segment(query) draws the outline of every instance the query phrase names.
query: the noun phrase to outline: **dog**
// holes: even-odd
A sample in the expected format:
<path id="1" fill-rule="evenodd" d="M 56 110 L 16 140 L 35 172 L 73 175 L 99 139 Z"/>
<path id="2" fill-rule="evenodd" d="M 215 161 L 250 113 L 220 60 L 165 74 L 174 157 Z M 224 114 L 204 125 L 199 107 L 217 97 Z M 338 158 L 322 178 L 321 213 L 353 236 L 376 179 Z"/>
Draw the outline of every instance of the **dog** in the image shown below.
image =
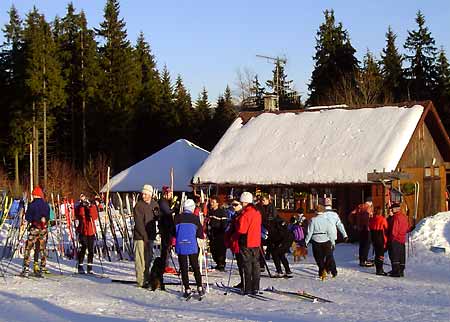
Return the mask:
<path id="1" fill-rule="evenodd" d="M 295 262 L 299 262 L 303 256 L 303 259 L 306 259 L 308 254 L 308 251 L 306 247 L 301 245 L 298 245 L 295 241 L 292 243 L 294 263 Z"/>
<path id="2" fill-rule="evenodd" d="M 161 257 L 156 257 L 151 268 L 149 280 L 150 287 L 152 291 L 154 291 L 159 288 L 160 290 L 165 291 L 165 287 L 163 279 L 164 269 L 165 269 L 165 265 L 163 262 Z"/>

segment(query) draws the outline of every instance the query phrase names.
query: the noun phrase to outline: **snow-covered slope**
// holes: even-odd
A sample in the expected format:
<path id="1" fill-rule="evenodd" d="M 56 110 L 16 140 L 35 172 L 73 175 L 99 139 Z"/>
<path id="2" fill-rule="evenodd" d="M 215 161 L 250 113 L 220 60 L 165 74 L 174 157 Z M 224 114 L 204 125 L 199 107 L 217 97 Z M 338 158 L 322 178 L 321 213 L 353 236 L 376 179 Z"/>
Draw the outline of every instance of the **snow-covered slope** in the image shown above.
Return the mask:
<path id="1" fill-rule="evenodd" d="M 330 299 L 335 303 L 314 303 L 265 292 L 273 301 L 264 302 L 234 294 L 225 295 L 213 285 L 215 281 L 227 283 L 228 273 L 210 273 L 210 292 L 201 303 L 194 299 L 188 302 L 180 298 L 180 287 L 175 285 L 167 286 L 167 292 L 152 292 L 129 285 L 111 283 L 110 278 L 134 279 L 134 267 L 132 262 L 102 262 L 107 278 L 79 277 L 69 275 L 74 271 L 75 262 L 66 260 L 61 265 L 64 277 L 53 276 L 46 279 L 24 279 L 12 275 L 20 270 L 21 258 L 13 259 L 4 281 L 0 276 L 0 322 L 25 321 L 72 321 L 76 322 L 103 321 L 123 322 L 130 321 L 273 321 L 281 322 L 296 321 L 405 321 L 412 322 L 435 321 L 450 321 L 450 255 L 430 252 L 429 245 L 449 245 L 450 213 L 442 213 L 426 219 L 418 225 L 409 245 L 405 279 L 376 276 L 373 268 L 358 267 L 358 245 L 338 243 L 335 254 L 338 267 L 338 278 L 323 282 L 316 279 L 317 270 L 311 252 L 306 261 L 291 266 L 295 274 L 293 279 L 270 279 L 264 275 L 261 280 L 261 288 L 272 286 L 287 290 L 303 290 Z M 54 272 L 59 272 L 55 259 L 55 255 L 51 253 L 49 268 Z M 233 266 L 231 284 L 239 282 L 237 272 Z M 95 271 L 102 273 L 97 256 Z M 390 270 L 389 262 L 386 258 L 385 271 Z M 167 279 L 177 282 L 177 276 Z M 232 265 L 229 258 L 228 269 Z M 273 269 L 273 264 L 269 261 L 269 266 Z M 2 262 L 3 269 L 7 262 Z"/>

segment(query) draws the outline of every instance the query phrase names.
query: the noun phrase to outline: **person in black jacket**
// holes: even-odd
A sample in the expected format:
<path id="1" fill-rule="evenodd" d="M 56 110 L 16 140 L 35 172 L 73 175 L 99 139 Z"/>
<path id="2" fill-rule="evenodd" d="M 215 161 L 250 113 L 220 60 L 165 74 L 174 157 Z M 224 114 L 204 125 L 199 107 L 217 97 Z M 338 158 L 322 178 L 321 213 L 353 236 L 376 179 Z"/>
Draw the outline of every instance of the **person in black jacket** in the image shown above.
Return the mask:
<path id="1" fill-rule="evenodd" d="M 25 250 L 23 264 L 22 276 L 27 277 L 29 274 L 30 254 L 36 243 L 40 245 L 35 249 L 39 249 L 41 260 L 40 267 L 42 272 L 46 265 L 46 254 L 45 249 L 47 234 L 47 224 L 50 217 L 50 209 L 48 205 L 44 200 L 44 195 L 42 190 L 38 185 L 32 190 L 32 195 L 34 199 L 28 207 L 25 216 L 25 218 L 29 224 L 28 238 L 25 245 Z M 40 272 L 34 272 L 39 275 L 40 275 Z"/>
<path id="2" fill-rule="evenodd" d="M 277 217 L 271 221 L 269 225 L 269 237 L 268 242 L 276 269 L 277 277 L 281 277 L 283 273 L 281 266 L 283 264 L 285 271 L 285 275 L 290 276 L 292 273 L 290 269 L 289 263 L 286 257 L 286 254 L 289 250 L 294 240 L 294 236 L 292 232 L 288 228 L 288 224 L 278 217 Z"/>
<path id="3" fill-rule="evenodd" d="M 169 187 L 163 186 L 163 193 L 162 197 L 159 202 L 160 213 L 159 224 L 159 229 L 161 241 L 161 257 L 165 268 L 164 272 L 166 273 L 175 274 L 176 272 L 175 268 L 170 267 L 169 263 L 170 247 L 171 249 L 172 240 L 175 236 L 175 226 L 173 216 L 174 210 L 170 206 L 171 201 L 173 197 L 173 193 Z"/>
<path id="4" fill-rule="evenodd" d="M 155 220 L 159 217 L 159 211 L 158 204 L 152 199 L 153 191 L 153 187 L 147 184 L 143 186 L 141 193 L 142 199 L 137 202 L 134 209 L 134 243 L 135 261 L 136 279 L 138 287 L 148 288 L 149 284 L 149 270 L 153 255 L 153 246 L 156 235 L 156 224 Z"/>
<path id="5" fill-rule="evenodd" d="M 215 269 L 221 271 L 225 270 L 226 255 L 225 238 L 225 231 L 227 224 L 228 217 L 224 209 L 219 206 L 218 197 L 214 196 L 210 198 L 210 209 L 208 213 L 209 221 L 209 229 L 208 234 L 210 241 L 210 246 L 212 257 L 216 264 Z"/>
<path id="6" fill-rule="evenodd" d="M 269 230 L 269 226 L 272 220 L 274 220 L 277 216 L 277 211 L 271 200 L 270 195 L 266 193 L 263 193 L 260 198 L 260 202 L 256 204 L 256 208 L 258 209 L 261 214 L 262 218 L 262 225 L 267 232 Z M 264 249 L 261 247 L 262 254 L 266 260 L 269 260 L 271 251 L 270 246 L 266 240 L 262 240 L 262 245 L 268 246 L 267 247 L 264 255 Z M 264 258 L 260 255 L 260 265 L 261 271 L 264 271 Z"/>

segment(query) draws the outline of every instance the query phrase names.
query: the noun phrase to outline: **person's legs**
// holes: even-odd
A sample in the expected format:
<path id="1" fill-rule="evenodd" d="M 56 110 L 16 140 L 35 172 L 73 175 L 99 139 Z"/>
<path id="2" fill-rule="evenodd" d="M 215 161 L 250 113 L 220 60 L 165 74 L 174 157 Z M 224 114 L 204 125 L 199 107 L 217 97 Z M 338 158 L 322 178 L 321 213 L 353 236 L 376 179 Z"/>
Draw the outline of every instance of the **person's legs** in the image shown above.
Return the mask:
<path id="1" fill-rule="evenodd" d="M 273 260 L 276 270 L 276 271 L 278 274 L 282 274 L 280 253 L 280 249 L 276 247 L 273 247 L 271 252 Z"/>
<path id="2" fill-rule="evenodd" d="M 395 277 L 400 277 L 400 267 L 401 247 L 400 243 L 396 242 L 397 241 L 392 241 L 390 246 L 391 250 L 390 249 L 389 256 L 390 256 L 392 269 L 390 273 L 390 276 Z"/>
<path id="3" fill-rule="evenodd" d="M 255 248 L 251 248 L 251 255 L 252 253 L 251 260 L 251 264 L 252 262 L 251 269 L 252 270 L 251 277 L 251 284 L 252 282 L 251 292 L 254 293 L 258 292 L 260 288 L 260 272 L 259 261 L 260 251 L 259 247 Z"/>
<path id="4" fill-rule="evenodd" d="M 251 293 L 252 283 L 252 256 L 250 248 L 242 247 L 240 251 L 241 253 L 243 266 L 244 276 L 244 293 L 248 293 L 247 294 Z"/>
<path id="5" fill-rule="evenodd" d="M 370 245 L 369 231 L 368 231 L 364 229 L 360 231 L 359 238 L 359 244 L 360 242 L 359 249 L 359 257 L 360 265 L 365 265 L 367 262 Z"/>
<path id="6" fill-rule="evenodd" d="M 78 265 L 81 266 L 83 265 L 84 259 L 88 245 L 87 238 L 87 236 L 81 235 L 80 234 L 78 239 L 80 244 L 80 249 L 78 253 Z"/>
<path id="7" fill-rule="evenodd" d="M 144 285 L 144 276 L 145 264 L 144 245 L 144 241 L 142 240 L 134 240 L 134 245 L 135 263 L 136 279 L 138 288 L 139 287 L 143 287 Z"/>
<path id="8" fill-rule="evenodd" d="M 182 281 L 185 291 L 188 289 L 190 289 L 189 285 L 188 266 L 188 256 L 186 255 L 178 255 L 178 258 L 181 275 Z"/>
<path id="9" fill-rule="evenodd" d="M 200 270 L 199 262 L 198 257 L 198 253 L 193 254 L 189 255 L 189 263 L 192 268 L 194 272 L 194 275 L 197 287 L 201 287 L 202 285 L 202 278 Z"/>
<path id="10" fill-rule="evenodd" d="M 321 247 L 321 243 L 318 243 L 314 241 L 312 241 L 312 244 L 313 256 L 315 260 L 318 267 L 318 274 L 320 278 L 324 269 L 324 257 L 322 253 Z"/>
<path id="11" fill-rule="evenodd" d="M 406 255 L 405 244 L 400 244 L 399 247 L 399 263 L 400 261 L 399 268 L 399 273 L 400 277 L 404 277 L 404 273 L 406 260 Z"/>
<path id="12" fill-rule="evenodd" d="M 88 258 L 87 271 L 88 273 L 92 273 L 93 267 L 94 249 L 95 240 L 95 236 L 87 236 L 87 242 Z"/>
<path id="13" fill-rule="evenodd" d="M 240 283 L 233 287 L 242 288 L 244 284 L 244 278 L 243 263 L 242 256 L 240 253 L 236 253 L 238 254 L 235 254 L 236 261 L 240 277 Z"/>
<path id="14" fill-rule="evenodd" d="M 28 273 L 29 269 L 30 259 L 30 255 L 31 251 L 35 245 L 35 244 L 39 242 L 39 229 L 32 227 L 29 231 L 27 240 L 25 244 L 24 258 L 23 263 L 23 271 L 24 273 Z"/>

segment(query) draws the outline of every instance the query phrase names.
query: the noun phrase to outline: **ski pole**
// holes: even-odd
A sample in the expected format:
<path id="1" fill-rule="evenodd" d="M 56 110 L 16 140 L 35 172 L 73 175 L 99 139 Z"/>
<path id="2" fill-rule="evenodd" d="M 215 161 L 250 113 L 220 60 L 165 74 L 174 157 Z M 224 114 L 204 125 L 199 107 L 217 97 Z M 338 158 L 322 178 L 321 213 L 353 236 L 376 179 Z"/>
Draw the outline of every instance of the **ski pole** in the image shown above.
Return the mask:
<path id="1" fill-rule="evenodd" d="M 202 246 L 202 250 L 204 255 L 205 271 L 206 285 L 206 292 L 209 293 L 209 282 L 208 275 L 207 258 L 207 253 L 205 248 L 203 244 Z"/>
<path id="2" fill-rule="evenodd" d="M 261 247 L 261 245 L 259 248 L 260 252 L 260 256 L 262 256 L 264 264 L 268 272 L 269 277 L 272 278 L 271 272 L 270 271 L 266 260 L 264 256 L 264 253 Z"/>
<path id="3" fill-rule="evenodd" d="M 102 262 L 101 255 L 100 247 L 98 245 L 98 237 L 96 229 L 96 227 L 92 218 L 93 217 L 90 217 L 91 223 L 94 229 L 95 237 L 95 246 L 96 244 L 99 259 L 103 275 L 104 274 L 105 274 Z"/>
<path id="4" fill-rule="evenodd" d="M 230 285 L 230 281 L 233 267 L 234 259 L 234 258 L 235 257 L 233 253 L 232 260 L 230 270 L 228 278 L 227 286 L 227 290 L 225 291 L 224 295 L 227 295 Z"/>

